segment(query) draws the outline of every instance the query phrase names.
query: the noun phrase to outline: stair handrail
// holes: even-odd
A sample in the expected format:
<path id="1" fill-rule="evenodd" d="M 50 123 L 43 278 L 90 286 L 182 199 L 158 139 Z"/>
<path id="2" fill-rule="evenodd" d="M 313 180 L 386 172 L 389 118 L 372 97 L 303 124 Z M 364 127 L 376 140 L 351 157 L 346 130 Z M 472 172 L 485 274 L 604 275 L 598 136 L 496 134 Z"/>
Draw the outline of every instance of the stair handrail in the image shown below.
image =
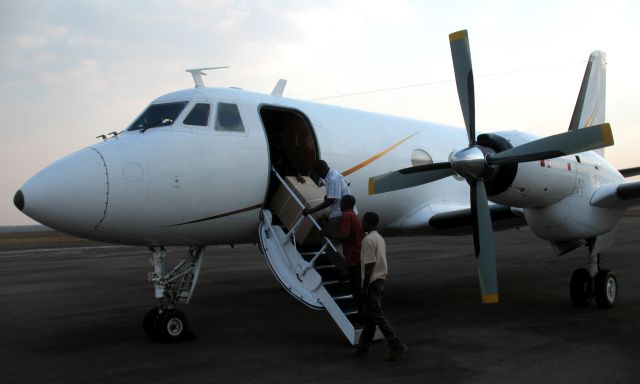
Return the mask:
<path id="1" fill-rule="evenodd" d="M 301 202 L 291 188 L 287 185 L 285 181 L 279 174 L 272 165 L 272 171 L 276 176 L 281 184 L 294 199 L 299 206 L 303 209 L 306 208 L 305 204 Z M 322 228 L 315 219 L 312 215 L 306 215 L 307 218 L 310 219 L 315 228 L 322 233 Z M 324 239 L 333 250 L 333 251 L 337 252 L 337 249 L 328 237 L 323 234 Z M 298 222 L 302 220 L 296 220 L 296 225 Z M 313 258 L 314 262 L 317 256 Z M 294 227 L 296 226 L 294 223 Z"/>

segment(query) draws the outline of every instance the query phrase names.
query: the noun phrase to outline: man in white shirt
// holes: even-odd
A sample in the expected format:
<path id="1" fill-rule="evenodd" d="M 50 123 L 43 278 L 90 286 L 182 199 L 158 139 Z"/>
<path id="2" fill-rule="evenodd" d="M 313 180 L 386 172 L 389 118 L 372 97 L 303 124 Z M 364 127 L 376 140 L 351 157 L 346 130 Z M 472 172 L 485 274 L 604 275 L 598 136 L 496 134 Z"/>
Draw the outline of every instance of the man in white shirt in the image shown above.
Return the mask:
<path id="1" fill-rule="evenodd" d="M 362 242 L 361 253 L 361 266 L 363 290 L 362 294 L 365 302 L 365 308 L 366 324 L 359 341 L 353 354 L 360 357 L 370 357 L 370 348 L 377 326 L 388 341 L 389 353 L 384 360 L 391 361 L 399 360 L 408 350 L 406 346 L 397 336 L 394 330 L 385 316 L 382 309 L 382 302 L 386 278 L 388 274 L 386 254 L 386 245 L 384 239 L 377 233 L 378 215 L 372 212 L 367 212 L 362 219 L 363 230 L 366 234 Z"/>
<path id="2" fill-rule="evenodd" d="M 330 210 L 328 218 L 330 222 L 335 221 L 339 222 L 339 218 L 341 215 L 340 202 L 343 196 L 351 194 L 347 181 L 340 173 L 333 168 L 329 167 L 327 163 L 323 160 L 319 160 L 315 165 L 315 169 L 317 173 L 323 180 L 326 187 L 326 194 L 323 202 L 317 206 L 308 208 L 302 211 L 305 214 L 311 214 L 330 207 Z M 357 215 L 357 211 L 354 206 L 354 211 Z"/>

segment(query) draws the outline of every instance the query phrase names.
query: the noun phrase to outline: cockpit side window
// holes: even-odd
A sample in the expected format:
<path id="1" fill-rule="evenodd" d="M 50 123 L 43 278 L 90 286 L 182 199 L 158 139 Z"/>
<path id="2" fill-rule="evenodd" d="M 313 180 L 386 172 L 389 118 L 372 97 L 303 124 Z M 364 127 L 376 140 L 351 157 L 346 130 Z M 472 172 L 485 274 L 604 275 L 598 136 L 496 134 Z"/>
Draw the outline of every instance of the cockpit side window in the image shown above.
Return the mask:
<path id="1" fill-rule="evenodd" d="M 127 131 L 144 130 L 151 128 L 168 126 L 172 125 L 182 111 L 188 103 L 186 100 L 181 102 L 175 102 L 150 105 L 136 121 L 128 127 Z"/>
<path id="2" fill-rule="evenodd" d="M 218 107 L 215 128 L 216 131 L 234 132 L 244 132 L 245 130 L 241 118 L 237 105 L 228 103 L 218 103 Z"/>
<path id="3" fill-rule="evenodd" d="M 205 103 L 197 103 L 193 108 L 183 122 L 186 125 L 204 126 L 208 126 L 210 111 L 210 105 Z"/>

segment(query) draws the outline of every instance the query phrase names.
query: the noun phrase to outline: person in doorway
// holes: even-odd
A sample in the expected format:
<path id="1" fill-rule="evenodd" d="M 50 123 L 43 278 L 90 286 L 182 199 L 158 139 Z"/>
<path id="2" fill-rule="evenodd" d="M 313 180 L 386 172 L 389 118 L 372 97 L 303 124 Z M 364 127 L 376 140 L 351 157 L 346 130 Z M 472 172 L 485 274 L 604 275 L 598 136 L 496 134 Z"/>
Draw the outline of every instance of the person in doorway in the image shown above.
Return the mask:
<path id="1" fill-rule="evenodd" d="M 353 210 L 357 199 L 351 195 L 342 196 L 340 208 L 342 213 L 335 237 L 341 241 L 342 249 L 346 262 L 348 279 L 350 284 L 351 291 L 358 310 L 358 316 L 356 320 L 356 324 L 364 324 L 364 304 L 361 294 L 361 262 L 360 258 L 361 244 L 364 234 L 360 220 Z"/>
<path id="2" fill-rule="evenodd" d="M 365 303 L 365 311 L 366 321 L 364 329 L 353 353 L 356 357 L 370 357 L 370 349 L 377 326 L 387 340 L 389 347 L 389 352 L 385 360 L 390 361 L 399 360 L 409 350 L 406 346 L 398 337 L 383 312 L 382 306 L 383 296 L 387 274 L 386 244 L 383 238 L 377 231 L 377 226 L 379 218 L 375 212 L 367 212 L 362 219 L 363 229 L 366 234 L 362 242 L 361 253 L 362 292 Z"/>
<path id="3" fill-rule="evenodd" d="M 270 153 L 272 165 L 281 176 L 295 176 L 299 183 L 305 183 L 305 181 L 301 174 L 297 165 L 290 153 L 287 146 L 287 139 L 285 133 L 282 131 L 278 131 L 268 134 L 268 138 L 270 149 Z"/>

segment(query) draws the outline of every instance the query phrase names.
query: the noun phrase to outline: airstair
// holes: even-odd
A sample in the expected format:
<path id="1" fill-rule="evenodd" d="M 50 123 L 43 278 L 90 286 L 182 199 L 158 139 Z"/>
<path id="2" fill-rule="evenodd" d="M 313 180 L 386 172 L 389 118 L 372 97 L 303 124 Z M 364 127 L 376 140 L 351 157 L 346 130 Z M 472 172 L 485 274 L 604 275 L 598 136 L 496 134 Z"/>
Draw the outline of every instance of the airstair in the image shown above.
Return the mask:
<path id="1" fill-rule="evenodd" d="M 340 281 L 338 271 L 331 262 L 326 252 L 336 252 L 336 246 L 326 237 L 320 234 L 320 225 L 312 215 L 303 216 L 301 212 L 305 205 L 301 197 L 295 191 L 290 180 L 285 180 L 273 169 L 274 176 L 279 180 L 281 187 L 291 198 L 297 212 L 287 228 L 281 218 L 276 219 L 271 211 L 267 209 L 262 210 L 262 221 L 259 232 L 262 250 L 273 273 L 282 286 L 294 297 L 307 306 L 316 310 L 326 310 L 350 343 L 355 346 L 362 330 L 354 326 L 358 316 L 357 307 L 348 281 Z M 310 226 L 314 234 L 312 242 L 298 243 L 302 226 Z M 381 338 L 380 331 L 376 331 L 376 339 Z M 309 179 L 308 183 L 314 183 Z"/>

